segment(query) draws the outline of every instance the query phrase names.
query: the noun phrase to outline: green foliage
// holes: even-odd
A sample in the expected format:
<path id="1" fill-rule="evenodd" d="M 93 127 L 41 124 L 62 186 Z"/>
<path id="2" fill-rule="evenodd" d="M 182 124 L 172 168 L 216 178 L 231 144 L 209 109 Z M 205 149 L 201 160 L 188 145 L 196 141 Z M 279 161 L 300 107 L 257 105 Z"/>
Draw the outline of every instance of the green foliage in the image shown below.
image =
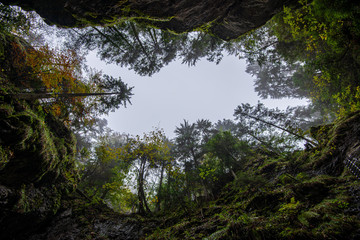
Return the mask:
<path id="1" fill-rule="evenodd" d="M 16 32 L 20 34 L 25 34 L 29 31 L 30 27 L 30 22 L 31 14 L 25 12 L 16 7 L 4 5 L 0 2 L 0 23 L 1 21 L 0 30 L 0 60 L 4 60 L 5 56 L 4 56 L 6 49 L 6 44 L 9 40 L 9 36 L 12 32 Z"/>
<path id="2" fill-rule="evenodd" d="M 297 179 L 293 177 L 289 174 L 283 174 L 278 177 L 280 178 L 278 178 L 281 183 L 281 184 L 285 185 L 286 184 L 291 184 L 295 182 L 296 182 Z"/>
<path id="3" fill-rule="evenodd" d="M 132 212 L 136 210 L 143 214 L 160 205 L 167 192 L 163 190 L 168 187 L 164 186 L 164 177 L 160 177 L 158 184 L 158 189 L 151 188 L 152 183 L 147 179 L 148 175 L 147 172 L 150 171 L 154 173 L 159 170 L 162 176 L 166 169 L 166 174 L 176 176 L 176 169 L 173 169 L 172 164 L 173 160 L 169 153 L 170 150 L 169 145 L 161 131 L 155 131 L 140 137 L 131 138 L 123 135 L 106 136 L 102 141 L 95 149 L 95 161 L 89 162 L 85 169 L 85 181 L 83 185 L 87 194 L 98 200 L 95 201 L 105 201 L 114 209 L 120 212 Z M 129 189 L 137 189 L 135 193 Z M 115 144 L 111 143 L 115 141 Z"/>
<path id="4" fill-rule="evenodd" d="M 219 159 L 206 155 L 203 160 L 202 164 L 199 168 L 199 176 L 204 180 L 216 181 L 218 180 L 217 171 L 218 173 L 220 168 L 221 170 Z"/>
<path id="5" fill-rule="evenodd" d="M 306 173 L 302 172 L 301 172 L 297 174 L 295 178 L 299 181 L 303 181 L 307 179 L 308 179 L 308 175 Z"/>
<path id="6" fill-rule="evenodd" d="M 15 31 L 24 32 L 28 31 L 30 27 L 30 20 L 31 14 L 23 11 L 20 8 L 6 5 L 0 4 L 0 20 L 2 23 L 0 28 L 0 32 L 6 31 L 7 32 Z"/>
<path id="7" fill-rule="evenodd" d="M 297 44 L 297 52 L 300 54 L 291 56 L 285 52 L 280 53 L 286 58 L 291 61 L 301 61 L 305 63 L 304 67 L 312 76 L 311 92 L 310 97 L 314 103 L 330 103 L 327 107 L 334 111 L 340 108 L 339 113 L 342 116 L 345 112 L 357 110 L 357 97 L 358 78 L 359 74 L 357 57 L 358 53 L 359 21 L 357 16 L 360 10 L 356 4 L 350 1 L 340 1 L 316 0 L 311 2 L 303 1 L 299 2 L 301 7 L 297 9 L 292 9 L 288 7 L 284 7 L 284 13 L 277 17 L 274 22 L 274 30 L 279 40 Z"/>
<path id="8" fill-rule="evenodd" d="M 280 155 L 281 152 L 290 152 L 297 148 L 301 141 L 306 141 L 308 145 L 316 146 L 318 144 L 307 136 L 307 133 L 300 128 L 303 119 L 297 119 L 295 114 L 290 107 L 285 112 L 278 109 L 268 109 L 260 101 L 257 105 L 253 106 L 244 103 L 236 108 L 234 115 L 236 119 L 243 128 L 244 135 L 249 135 L 249 138 L 265 147 L 274 154 Z"/>
<path id="9" fill-rule="evenodd" d="M 291 214 L 289 215 L 296 213 L 298 210 L 300 203 L 298 200 L 297 202 L 293 196 L 292 198 L 291 198 L 289 203 L 285 203 L 280 206 L 279 212 L 281 212 L 285 214 Z"/>
<path id="10" fill-rule="evenodd" d="M 241 172 L 237 174 L 237 177 L 233 182 L 234 187 L 240 189 L 240 191 L 241 191 L 254 188 L 265 188 L 266 186 L 266 181 L 263 177 L 249 174 L 250 173 L 243 172 Z"/>
<path id="11" fill-rule="evenodd" d="M 320 214 L 317 213 L 312 211 L 308 211 L 301 213 L 298 217 L 299 222 L 307 227 L 310 227 L 310 222 L 318 220 L 320 218 Z"/>
<path id="12" fill-rule="evenodd" d="M 337 177 L 332 177 L 328 175 L 321 175 L 317 173 L 326 163 L 310 169 L 306 166 L 310 160 L 319 159 L 321 155 L 301 154 L 302 150 L 297 153 L 273 157 L 259 152 L 250 154 L 247 158 L 242 169 L 237 174 L 237 178 L 224 186 L 218 198 L 214 202 L 210 202 L 200 208 L 195 205 L 185 214 L 178 213 L 178 218 L 165 219 L 166 225 L 158 229 L 154 235 L 150 235 L 147 239 L 219 239 L 236 239 L 240 236 L 247 239 L 299 239 L 346 238 L 350 236 L 355 236 L 360 222 L 356 217 L 357 211 L 352 209 L 354 198 L 349 197 L 350 186 L 358 186 L 357 181 L 349 181 L 349 176 L 341 175 Z M 216 172 L 211 170 L 217 169 L 219 159 L 207 152 L 200 165 L 202 176 L 207 180 L 211 179 Z M 336 124 L 318 128 L 319 138 L 323 138 L 323 142 L 316 148 L 327 153 L 327 148 L 322 144 L 328 142 L 328 137 L 335 138 L 334 129 L 340 128 Z M 271 165 L 275 166 L 270 174 L 263 170 Z M 343 129 L 351 123 L 342 120 L 341 124 Z M 345 139 L 347 135 L 342 131 L 337 132 Z M 208 161 L 214 161 L 208 166 L 214 166 L 206 168 Z M 296 158 L 309 158 L 306 160 L 296 160 Z M 169 223 L 172 219 L 175 223 Z M 306 151 L 311 152 L 315 149 Z"/>
<path id="13" fill-rule="evenodd" d="M 301 126 L 310 126 L 290 109 L 283 111 L 276 109 L 267 109 L 261 104 L 254 106 L 244 104 L 236 109 L 235 113 L 238 123 L 224 120 L 216 125 L 207 120 L 199 120 L 192 124 L 185 120 L 176 130 L 176 137 L 172 145 L 160 130 L 134 137 L 108 133 L 96 140 L 90 136 L 95 143 L 81 149 L 78 154 L 83 164 L 81 188 L 91 201 L 84 206 L 88 208 L 106 202 L 112 209 L 123 213 L 138 212 L 145 215 L 151 212 L 168 213 L 156 219 L 157 229 L 148 239 L 235 239 L 241 236 L 248 239 L 302 239 L 341 238 L 348 232 L 355 233 L 359 225 L 352 208 L 355 204 L 348 192 L 350 184 L 358 186 L 342 175 L 336 178 L 317 175 L 330 165 L 337 165 L 331 160 L 337 157 L 343 144 L 344 127 L 337 130 L 335 124 L 311 129 L 311 137 L 317 140 L 319 144 L 310 138 Z M 211 61 L 219 62 L 224 50 L 248 59 L 248 72 L 257 75 L 259 92 L 262 97 L 305 96 L 312 93 L 312 101 L 321 103 L 328 101 L 339 108 L 339 115 L 345 115 L 359 109 L 358 67 L 360 55 L 356 50 L 360 34 L 358 17 L 359 8 L 351 8 L 345 6 L 349 1 L 316 0 L 310 3 L 301 0 L 302 7 L 298 9 L 285 8 L 267 27 L 256 30 L 233 43 L 244 46 L 231 47 L 217 39 L 203 33 L 176 35 L 130 22 L 123 22 L 107 28 L 95 28 L 79 30 L 80 35 L 75 38 L 74 46 L 84 45 L 90 48 L 98 47 L 102 58 L 133 69 L 142 75 L 151 75 L 179 56 L 187 64 L 194 65 L 199 58 L 206 56 Z M 21 184 L 17 177 L 28 168 L 39 168 L 36 174 L 29 173 L 25 180 L 40 183 L 52 178 L 61 179 L 63 184 L 52 198 L 55 213 L 60 206 L 60 191 L 72 191 L 78 186 L 78 175 L 73 161 L 75 154 L 73 136 L 43 106 L 12 106 L 7 103 L 0 106 L 2 130 L 11 127 L 17 134 L 2 133 L 0 151 L 0 180 L 5 183 L 19 185 L 20 190 L 16 210 L 25 213 L 42 206 L 41 193 L 34 192 L 32 188 Z M 129 103 L 130 89 L 119 79 L 95 76 L 92 83 L 82 90 L 98 90 L 100 94 L 113 90 L 119 94 L 113 98 L 100 97 L 97 102 L 88 102 L 99 113 L 115 110 L 119 104 Z M 62 92 L 63 85 L 81 83 L 60 78 L 47 78 L 43 75 L 43 85 L 57 93 Z M 40 60 L 45 62 L 33 64 L 35 69 L 42 70 L 50 67 L 43 63 L 54 59 L 50 53 L 48 58 L 36 59 L 41 55 L 28 56 L 28 62 Z M 21 22 L 21 16 L 14 12 L 8 16 L 14 15 L 12 27 Z M 304 140 L 309 143 L 307 151 L 303 152 L 298 143 Z M 28 47 L 19 40 L 17 46 L 19 53 Z M 26 162 L 22 157 L 29 153 L 36 161 Z M 261 89 L 269 80 L 272 90 Z M 90 225 L 90 220 L 83 216 L 80 221 Z M 1 92 L 13 92 L 1 86 Z M 87 14 L 89 18 L 97 18 L 92 14 Z M 23 90 L 33 90 L 31 85 Z M 329 167 L 342 169 L 341 165 Z M 292 91 L 284 86 L 297 88 Z M 5 169 L 10 175 L 3 175 Z M 3 29 L 10 30 L 5 24 Z M 64 56 L 63 60 L 72 60 Z"/>
<path id="14" fill-rule="evenodd" d="M 360 110 L 360 86 L 355 87 L 357 88 L 351 89 L 354 87 L 348 86 L 341 92 L 334 94 L 333 97 L 334 98 L 336 102 L 340 107 L 338 111 L 338 117 L 345 116 L 350 113 L 353 112 Z"/>
<path id="15" fill-rule="evenodd" d="M 220 163 L 222 164 L 221 169 L 225 170 L 226 168 L 230 168 L 238 167 L 240 163 L 242 157 L 244 157 L 250 152 L 250 148 L 247 142 L 238 140 L 237 138 L 232 135 L 228 130 L 224 132 L 220 132 L 215 135 L 207 142 L 206 147 L 209 152 L 213 154 L 218 158 L 221 159 Z"/>
<path id="16" fill-rule="evenodd" d="M 111 26 L 103 27 L 90 27 L 68 32 L 68 44 L 72 49 L 83 48 L 87 51 L 96 49 L 101 59 L 109 63 L 114 63 L 123 67 L 127 67 L 142 76 L 150 76 L 157 72 L 162 68 L 178 58 L 190 66 L 194 65 L 202 58 L 206 57 L 208 61 L 219 63 L 223 56 L 223 52 L 229 44 L 217 38 L 203 32 L 176 34 L 169 31 L 162 30 L 145 25 L 142 21 L 136 21 L 130 19 L 125 21 L 121 21 Z M 144 23 L 154 22 L 154 19 L 146 19 Z"/>
<path id="17" fill-rule="evenodd" d="M 335 200 L 334 203 L 338 205 L 337 206 L 341 209 L 345 209 L 348 208 L 349 204 L 348 202 L 345 202 L 341 200 Z"/>
<path id="18" fill-rule="evenodd" d="M 12 155 L 11 151 L 10 151 L 7 149 L 1 146 L 0 147 L 0 172 L 3 169 L 10 160 L 11 155 Z"/>

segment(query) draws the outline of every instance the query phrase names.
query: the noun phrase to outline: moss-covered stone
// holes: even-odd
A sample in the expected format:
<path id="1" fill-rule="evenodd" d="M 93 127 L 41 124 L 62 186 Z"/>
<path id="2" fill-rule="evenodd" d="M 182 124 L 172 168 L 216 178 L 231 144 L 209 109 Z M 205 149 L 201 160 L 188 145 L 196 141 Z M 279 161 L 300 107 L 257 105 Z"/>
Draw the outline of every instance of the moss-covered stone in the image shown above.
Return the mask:
<path id="1" fill-rule="evenodd" d="M 49 116 L 46 119 L 38 115 L 32 110 L 28 108 L 21 111 L 10 111 L 11 107 L 2 107 L 8 111 L 4 111 L 0 120 L 0 125 L 2 132 L 0 139 L 2 143 L 2 149 L 7 149 L 13 153 L 11 157 L 7 158 L 6 165 L 2 164 L 2 168 L 0 172 L 0 182 L 5 185 L 18 187 L 24 183 L 35 183 L 40 181 L 43 176 L 52 172 L 58 174 L 58 172 L 54 169 L 64 167 L 61 172 L 66 178 L 66 166 L 69 162 L 74 161 L 75 145 L 74 137 L 68 132 L 66 142 L 60 139 L 60 136 L 56 136 L 57 132 L 61 131 L 60 123 L 55 125 L 56 120 Z"/>
<path id="2" fill-rule="evenodd" d="M 110 0 L 106 1 L 94 0 L 89 1 L 79 0 L 70 0 L 72 1 L 58 0 L 51 1 L 41 0 L 34 1 L 32 0 L 23 1 L 11 0 L 4 0 L 3 4 L 16 4 L 28 10 L 34 10 L 42 16 L 47 22 L 65 27 L 81 27 L 95 25 L 105 25 L 112 24 L 120 19 L 129 19 L 144 22 L 150 25 L 180 33 L 198 30 L 202 30 L 226 40 L 237 38 L 241 35 L 264 24 L 273 16 L 278 12 L 282 10 L 283 5 L 292 5 L 298 2 L 295 0 L 273 0 L 265 1 L 243 0 L 244 1 L 230 0 L 221 1 L 215 0 L 205 0 L 201 1 L 183 0 L 174 1 L 168 0 L 151 0 L 147 1 L 125 0 Z"/>
<path id="3" fill-rule="evenodd" d="M 79 178 L 75 165 L 75 139 L 70 130 L 54 117 L 50 115 L 45 116 L 38 105 L 31 105 L 27 102 L 10 99 L 0 102 L 0 211 L 2 216 L 0 220 L 0 239 L 21 239 L 40 228 L 57 213 L 61 205 L 61 200 L 65 194 L 74 191 Z"/>

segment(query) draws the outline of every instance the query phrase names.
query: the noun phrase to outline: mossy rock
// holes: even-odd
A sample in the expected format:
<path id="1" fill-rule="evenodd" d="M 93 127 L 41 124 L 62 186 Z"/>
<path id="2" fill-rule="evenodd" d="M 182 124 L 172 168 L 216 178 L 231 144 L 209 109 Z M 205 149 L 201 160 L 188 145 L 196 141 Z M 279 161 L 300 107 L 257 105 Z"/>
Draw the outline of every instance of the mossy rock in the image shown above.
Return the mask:
<path id="1" fill-rule="evenodd" d="M 318 138 L 320 145 L 312 150 L 312 154 L 309 155 L 310 160 L 306 167 L 312 166 L 311 168 L 321 174 L 327 174 L 333 176 L 340 176 L 344 170 L 344 159 L 350 156 L 355 157 L 359 157 L 360 155 L 360 116 L 360 112 L 355 112 L 338 120 L 332 124 L 324 127 L 318 127 L 316 132 L 313 128 L 313 135 Z"/>
<path id="2" fill-rule="evenodd" d="M 261 210 L 262 212 L 271 211 L 277 211 L 279 203 L 281 202 L 281 199 L 285 196 L 281 193 L 273 193 L 269 192 L 271 193 L 261 193 L 253 198 L 247 205 L 246 207 L 246 211 L 248 212 L 257 210 Z"/>
<path id="3" fill-rule="evenodd" d="M 296 198 L 302 201 L 305 201 L 310 203 L 311 204 L 315 204 L 320 202 L 325 198 L 327 197 L 329 192 L 329 188 L 323 183 L 319 182 L 307 182 L 303 183 L 297 184 L 292 187 L 293 192 L 296 194 Z"/>
<path id="4" fill-rule="evenodd" d="M 61 199 L 67 194 L 75 190 L 79 177 L 75 164 L 75 149 L 76 143 L 75 138 L 69 129 L 52 115 L 44 116 L 39 105 L 31 105 L 23 101 L 12 100 L 7 102 L 0 102 L 0 209 L 2 216 L 0 220 L 0 239 L 21 239 L 40 228 L 57 213 L 61 205 Z"/>
<path id="5" fill-rule="evenodd" d="M 12 155 L 7 157 L 6 161 L 2 161 L 2 166 L 0 172 L 0 183 L 10 186 L 20 186 L 25 183 L 34 183 L 40 181 L 42 177 L 50 172 L 58 173 L 57 168 L 64 167 L 67 163 L 74 164 L 75 140 L 70 131 L 61 126 L 61 124 L 55 120 L 53 116 L 49 116 L 45 119 L 30 109 L 23 106 L 20 112 L 15 111 L 11 106 L 3 104 L 1 110 L 0 126 L 1 130 L 0 142 L 2 142 L 2 149 L 7 149 L 8 152 L 12 152 Z M 66 171 L 65 167 L 60 172 Z M 59 136 L 65 137 L 66 141 L 62 138 Z M 5 156 L 4 152 L 2 155 Z"/>

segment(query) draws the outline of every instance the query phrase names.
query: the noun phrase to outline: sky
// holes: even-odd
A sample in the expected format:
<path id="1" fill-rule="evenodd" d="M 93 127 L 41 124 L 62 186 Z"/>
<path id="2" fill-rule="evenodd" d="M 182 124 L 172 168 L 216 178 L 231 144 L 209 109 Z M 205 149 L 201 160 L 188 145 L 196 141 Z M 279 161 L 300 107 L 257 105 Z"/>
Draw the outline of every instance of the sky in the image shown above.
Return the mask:
<path id="1" fill-rule="evenodd" d="M 123 107 L 105 117 L 108 121 L 108 126 L 115 131 L 132 135 L 142 135 L 158 128 L 163 130 L 168 138 L 175 138 L 174 131 L 185 119 L 192 123 L 199 119 L 208 119 L 214 123 L 223 119 L 233 119 L 234 109 L 242 103 L 256 104 L 259 100 L 264 103 L 267 107 L 284 109 L 289 105 L 293 106 L 306 104 L 305 100 L 292 99 L 270 100 L 261 100 L 254 89 L 252 76 L 245 72 L 246 66 L 245 60 L 240 60 L 234 56 L 225 56 L 219 65 L 203 60 L 199 61 L 195 66 L 190 67 L 177 61 L 172 62 L 151 77 L 144 77 L 137 75 L 132 71 L 113 64 L 107 64 L 99 60 L 93 52 L 87 58 L 89 65 L 114 77 L 119 77 L 130 86 L 134 86 L 133 95 L 131 99 L 132 105 L 127 105 L 127 109 Z"/>

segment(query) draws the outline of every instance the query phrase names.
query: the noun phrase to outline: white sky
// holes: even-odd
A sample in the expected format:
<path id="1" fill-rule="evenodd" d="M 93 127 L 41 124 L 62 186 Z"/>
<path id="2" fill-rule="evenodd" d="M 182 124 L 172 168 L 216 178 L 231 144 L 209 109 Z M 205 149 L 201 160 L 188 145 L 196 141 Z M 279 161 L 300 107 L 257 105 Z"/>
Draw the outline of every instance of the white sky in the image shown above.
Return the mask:
<path id="1" fill-rule="evenodd" d="M 199 61 L 195 67 L 189 67 L 179 62 L 172 62 L 151 77 L 142 77 L 127 69 L 113 64 L 107 65 L 96 58 L 95 53 L 91 53 L 88 57 L 88 64 L 105 73 L 115 77 L 119 77 L 130 86 L 134 86 L 133 95 L 131 99 L 133 105 L 128 105 L 126 109 L 122 107 L 115 112 L 111 113 L 107 116 L 109 127 L 118 132 L 123 133 L 128 133 L 132 135 L 141 135 L 150 131 L 154 130 L 155 127 L 164 129 L 166 136 L 170 138 L 174 137 L 174 130 L 185 119 L 194 122 L 198 119 L 208 119 L 213 122 L 224 119 L 233 119 L 234 109 L 242 103 L 256 104 L 260 99 L 254 89 L 252 76 L 245 72 L 246 65 L 244 60 L 240 60 L 233 56 L 225 56 L 219 65 L 209 62 L 205 60 Z M 267 106 L 272 108 L 277 107 L 284 109 L 289 105 L 293 106 L 306 104 L 306 100 L 285 99 L 280 100 L 260 100 Z"/>

